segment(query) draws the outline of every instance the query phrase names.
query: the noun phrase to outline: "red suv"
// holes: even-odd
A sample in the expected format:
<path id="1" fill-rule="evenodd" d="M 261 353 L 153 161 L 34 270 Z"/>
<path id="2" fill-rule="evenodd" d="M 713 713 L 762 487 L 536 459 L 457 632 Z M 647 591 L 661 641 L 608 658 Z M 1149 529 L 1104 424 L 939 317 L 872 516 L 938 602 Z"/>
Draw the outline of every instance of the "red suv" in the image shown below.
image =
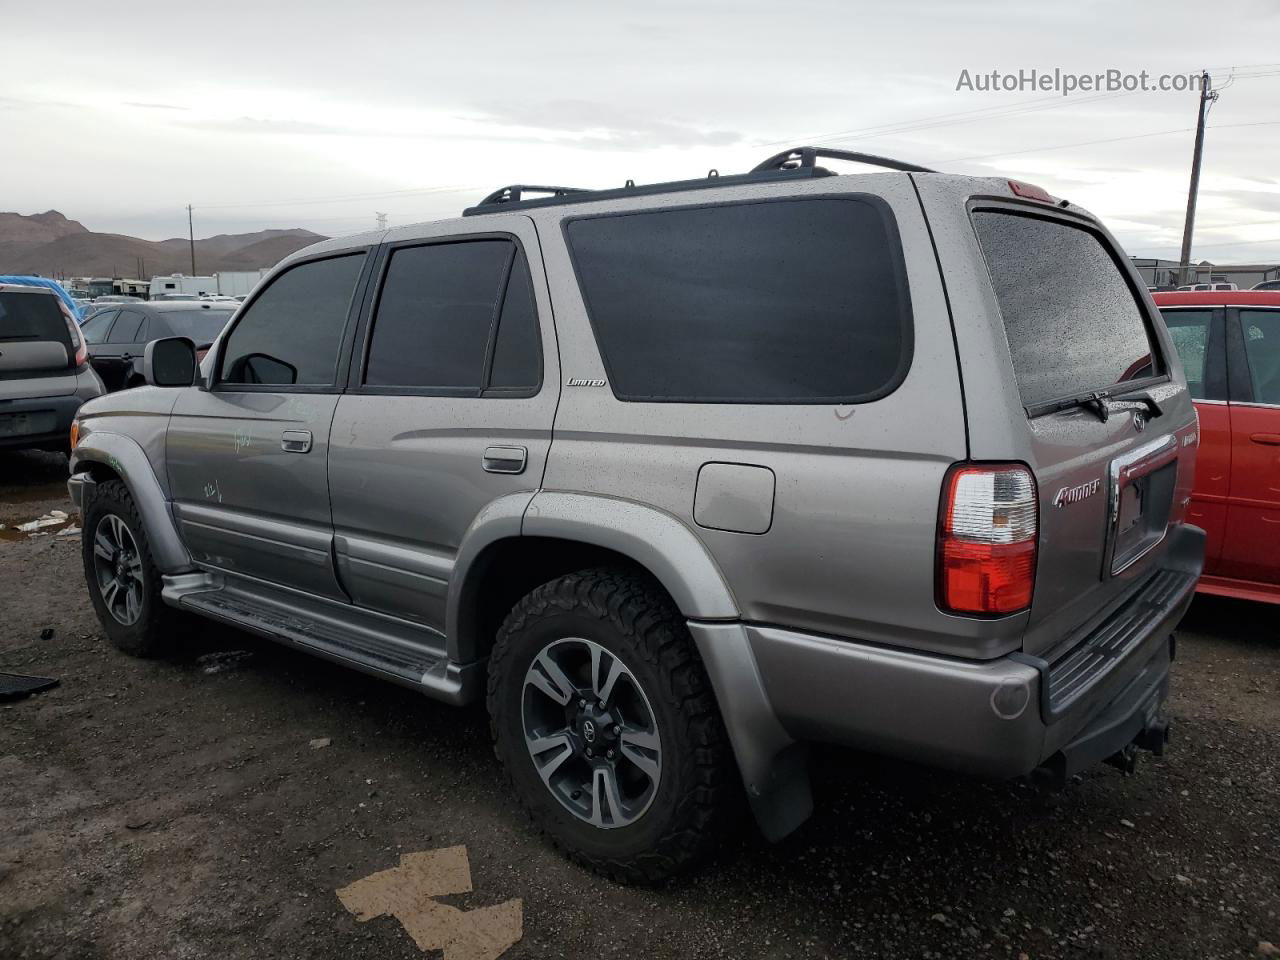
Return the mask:
<path id="1" fill-rule="evenodd" d="M 1204 572 L 1198 588 L 1201 592 L 1280 604 L 1280 292 L 1216 291 L 1159 293 L 1152 296 L 1161 311 L 1180 356 L 1199 417 L 1201 434 L 1194 491 L 1187 519 L 1208 532 Z"/>

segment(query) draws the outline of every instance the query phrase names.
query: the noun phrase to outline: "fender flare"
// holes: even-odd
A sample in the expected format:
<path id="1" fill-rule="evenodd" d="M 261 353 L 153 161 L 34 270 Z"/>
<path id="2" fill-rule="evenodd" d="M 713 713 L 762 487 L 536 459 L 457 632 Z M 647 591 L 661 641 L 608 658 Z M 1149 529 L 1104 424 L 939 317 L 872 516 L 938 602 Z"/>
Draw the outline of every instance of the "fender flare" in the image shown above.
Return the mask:
<path id="1" fill-rule="evenodd" d="M 660 581 L 685 617 L 698 620 L 736 620 L 740 616 L 738 604 L 716 563 L 699 538 L 678 518 L 661 510 L 631 501 L 602 496 L 542 491 L 535 496 L 525 512 L 522 533 L 527 536 L 542 536 L 573 540 L 614 550 L 642 565 Z"/>
<path id="2" fill-rule="evenodd" d="M 143 448 L 132 438 L 109 432 L 95 431 L 82 439 L 73 452 L 70 467 L 72 476 L 68 484 L 72 498 L 82 512 L 87 508 L 94 482 L 84 468 L 89 464 L 101 464 L 120 476 L 140 513 L 155 565 L 164 575 L 194 570 L 190 555 L 179 537 L 167 497 Z"/>

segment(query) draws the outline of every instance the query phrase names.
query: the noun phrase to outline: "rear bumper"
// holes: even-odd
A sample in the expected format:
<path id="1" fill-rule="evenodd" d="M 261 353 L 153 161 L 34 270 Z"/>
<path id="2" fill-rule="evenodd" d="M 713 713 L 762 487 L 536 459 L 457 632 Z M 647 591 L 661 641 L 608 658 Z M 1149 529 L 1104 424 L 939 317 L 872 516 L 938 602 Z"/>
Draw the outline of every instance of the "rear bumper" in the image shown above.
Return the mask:
<path id="1" fill-rule="evenodd" d="M 1152 576 L 1151 587 L 1053 665 L 1018 653 L 986 662 L 940 657 L 764 627 L 746 627 L 750 648 L 769 704 L 784 730 L 794 739 L 839 743 L 977 774 L 1006 778 L 1027 774 L 1044 765 L 1067 775 L 1121 750 L 1151 726 L 1168 694 L 1168 673 L 1173 654 L 1172 632 L 1192 599 L 1203 551 L 1203 532 L 1186 526 L 1177 533 L 1180 541 L 1167 555 L 1165 569 Z M 1063 686 L 1063 664 L 1074 671 L 1087 662 L 1089 675 L 1070 687 L 1070 697 L 1054 696 Z"/>
<path id="2" fill-rule="evenodd" d="M 0 416 L 22 413 L 45 420 L 47 428 L 35 432 L 12 435 L 0 434 L 0 449 L 52 447 L 62 447 L 68 444 L 71 423 L 84 400 L 80 395 L 72 394 L 58 397 L 40 397 L 0 400 Z"/>

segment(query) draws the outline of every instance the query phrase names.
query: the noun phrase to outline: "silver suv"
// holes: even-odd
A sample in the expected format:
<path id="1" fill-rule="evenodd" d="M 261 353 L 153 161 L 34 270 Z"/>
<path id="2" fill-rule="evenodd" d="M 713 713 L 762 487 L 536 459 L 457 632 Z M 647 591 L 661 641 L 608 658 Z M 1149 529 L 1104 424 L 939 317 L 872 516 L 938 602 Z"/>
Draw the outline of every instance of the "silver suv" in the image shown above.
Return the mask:
<path id="1" fill-rule="evenodd" d="M 89 364 L 85 340 L 69 308 L 50 287 L 0 283 L 0 449 L 43 449 L 68 452 L 68 436 L 75 415 L 83 401 L 101 396 L 106 389 Z"/>
<path id="2" fill-rule="evenodd" d="M 831 741 L 987 776 L 1062 779 L 1104 758 L 1131 768 L 1137 747 L 1162 752 L 1172 635 L 1201 569 L 1204 533 L 1186 522 L 1198 428 L 1177 355 L 1140 279 L 1109 233 L 1089 213 L 1022 182 L 945 175 L 884 158 L 802 147 L 740 175 L 600 191 L 509 186 L 454 219 L 320 243 L 285 260 L 242 306 L 197 370 L 188 340 L 158 340 L 147 347 L 147 386 L 85 405 L 69 485 L 84 514 L 84 564 L 94 605 L 109 637 L 128 653 L 156 655 L 181 638 L 172 618 L 186 612 L 241 627 L 460 705 L 487 698 L 496 752 L 533 820 L 573 857 L 619 879 L 653 882 L 695 862 L 714 841 L 737 777 L 766 836 L 791 832 L 812 810 L 805 744 Z M 891 172 L 836 177 L 820 158 L 876 163 Z"/>

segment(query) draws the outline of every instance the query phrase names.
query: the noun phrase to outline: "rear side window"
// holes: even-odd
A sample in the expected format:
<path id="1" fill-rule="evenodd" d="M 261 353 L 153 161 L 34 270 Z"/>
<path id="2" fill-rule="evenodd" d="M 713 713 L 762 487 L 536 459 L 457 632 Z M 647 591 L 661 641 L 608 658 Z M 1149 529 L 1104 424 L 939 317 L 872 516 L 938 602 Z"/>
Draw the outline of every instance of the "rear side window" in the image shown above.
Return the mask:
<path id="1" fill-rule="evenodd" d="M 188 337 L 199 347 L 209 344 L 215 339 L 232 315 L 232 310 L 194 308 L 187 310 L 166 310 L 161 315 L 163 321 L 174 336 Z"/>
<path id="2" fill-rule="evenodd" d="M 117 315 L 117 311 L 107 310 L 95 314 L 82 325 L 81 332 L 87 344 L 96 344 L 105 342 L 112 321 Z"/>
<path id="3" fill-rule="evenodd" d="M 1184 370 L 1192 399 L 1224 399 L 1221 378 L 1209 365 L 1210 332 L 1213 314 L 1211 309 L 1172 309 L 1161 312 Z"/>
<path id="4" fill-rule="evenodd" d="M 1280 311 L 1258 310 L 1241 310 L 1240 315 L 1243 338 L 1253 392 L 1253 402 L 1280 406 Z"/>
<path id="5" fill-rule="evenodd" d="M 1028 408 L 1149 377 L 1159 372 L 1154 363 L 1152 343 L 1144 315 L 1116 260 L 1093 231 L 1058 221 L 1003 212 L 979 211 L 972 215 L 1004 324 L 1022 402 Z"/>
<path id="6" fill-rule="evenodd" d="M 66 321 L 55 296 L 42 294 L 12 293 L 0 292 L 0 342 L 29 341 L 56 341 L 66 345 L 70 343 L 70 336 Z"/>
<path id="7" fill-rule="evenodd" d="M 366 364 L 365 385 L 476 396 L 488 388 L 535 388 L 540 380 L 540 346 L 527 261 L 515 243 L 505 239 L 479 239 L 401 248 L 392 253 L 379 298 Z"/>
<path id="8" fill-rule="evenodd" d="M 280 275 L 250 304 L 229 335 L 223 354 L 220 380 L 226 384 L 328 386 L 334 382 L 340 344 L 365 255 L 360 253 L 300 264 Z"/>
<path id="9" fill-rule="evenodd" d="M 141 340 L 146 317 L 138 311 L 123 311 L 112 328 L 106 342 L 113 344 L 132 344 Z"/>
<path id="10" fill-rule="evenodd" d="M 858 403 L 887 395 L 906 376 L 912 345 L 910 303 L 896 228 L 887 207 L 873 198 L 823 198 L 661 210 L 572 220 L 565 226 L 586 306 L 616 396 L 623 400 L 740 403 Z"/>

